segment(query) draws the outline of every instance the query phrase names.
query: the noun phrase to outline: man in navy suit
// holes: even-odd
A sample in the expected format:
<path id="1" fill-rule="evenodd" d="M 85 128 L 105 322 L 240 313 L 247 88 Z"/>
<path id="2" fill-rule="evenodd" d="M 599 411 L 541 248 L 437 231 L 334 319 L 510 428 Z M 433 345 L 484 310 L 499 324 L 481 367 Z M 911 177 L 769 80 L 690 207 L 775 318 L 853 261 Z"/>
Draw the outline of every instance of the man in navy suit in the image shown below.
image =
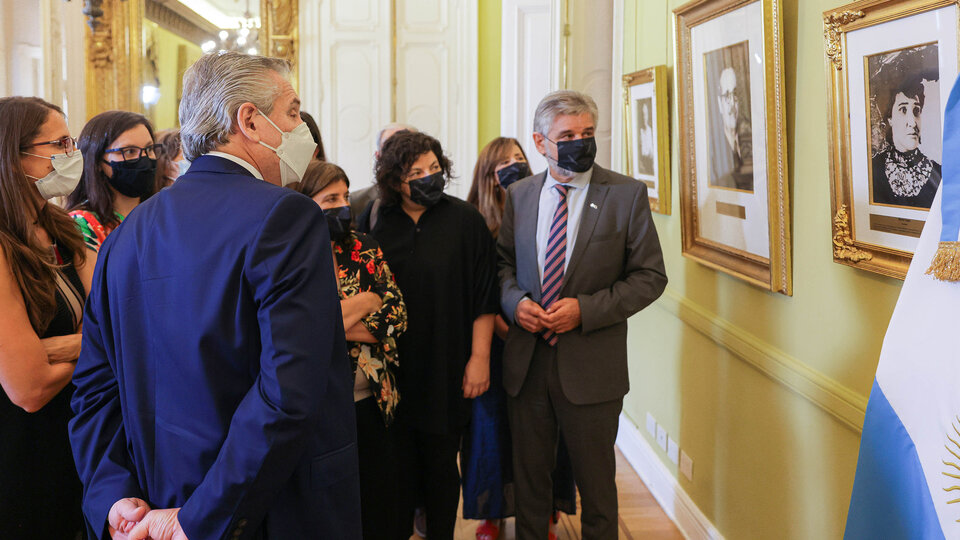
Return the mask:
<path id="1" fill-rule="evenodd" d="M 255 538 L 360 538 L 360 515 L 353 382 L 346 351 L 329 235 L 322 212 L 312 200 L 280 186 L 300 179 L 315 146 L 299 115 L 299 99 L 287 79 L 289 67 L 285 61 L 236 53 L 204 55 L 185 75 L 180 114 L 183 149 L 192 166 L 174 185 L 142 204 L 103 244 L 86 310 L 82 351 L 74 376 L 75 391 L 70 436 L 83 487 L 83 509 L 91 537 L 174 539 Z"/>

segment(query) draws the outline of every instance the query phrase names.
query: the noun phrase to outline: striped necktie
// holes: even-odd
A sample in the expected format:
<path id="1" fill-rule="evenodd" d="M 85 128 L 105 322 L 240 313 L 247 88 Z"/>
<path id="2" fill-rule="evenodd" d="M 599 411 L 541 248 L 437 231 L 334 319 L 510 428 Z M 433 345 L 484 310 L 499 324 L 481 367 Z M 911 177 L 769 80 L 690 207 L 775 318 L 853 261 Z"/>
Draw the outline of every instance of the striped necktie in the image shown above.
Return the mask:
<path id="1" fill-rule="evenodd" d="M 544 264 L 541 291 L 541 305 L 544 311 L 559 299 L 562 286 L 566 259 L 567 227 L 568 210 L 567 205 L 567 196 L 571 186 L 557 183 L 554 187 L 558 192 L 560 197 L 554 216 L 550 230 Z M 559 337 L 549 329 L 545 329 L 540 332 L 544 340 L 551 346 L 556 346 Z"/>

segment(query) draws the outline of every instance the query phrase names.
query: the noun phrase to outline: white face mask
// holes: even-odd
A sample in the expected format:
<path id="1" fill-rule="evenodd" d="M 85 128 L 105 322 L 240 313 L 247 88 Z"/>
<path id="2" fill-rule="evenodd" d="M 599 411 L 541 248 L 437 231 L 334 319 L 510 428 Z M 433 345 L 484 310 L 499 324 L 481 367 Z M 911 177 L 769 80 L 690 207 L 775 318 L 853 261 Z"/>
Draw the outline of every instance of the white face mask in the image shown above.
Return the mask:
<path id="1" fill-rule="evenodd" d="M 185 159 L 177 161 L 178 169 L 178 177 L 186 174 L 188 170 L 191 165 L 191 162 Z"/>
<path id="2" fill-rule="evenodd" d="M 274 151 L 280 159 L 281 168 L 281 187 L 301 180 L 313 156 L 314 151 L 317 147 L 306 123 L 302 123 L 289 132 L 284 132 L 262 112 L 258 111 L 274 128 L 281 133 L 282 139 L 280 145 L 274 148 L 261 141 L 260 144 Z"/>
<path id="3" fill-rule="evenodd" d="M 47 200 L 57 197 L 70 195 L 76 188 L 80 180 L 83 170 L 83 156 L 79 150 L 75 150 L 69 157 L 65 154 L 56 154 L 49 157 L 23 152 L 23 154 L 51 160 L 54 170 L 41 179 L 28 175 L 27 177 L 35 180 L 35 185 L 43 198 Z"/>

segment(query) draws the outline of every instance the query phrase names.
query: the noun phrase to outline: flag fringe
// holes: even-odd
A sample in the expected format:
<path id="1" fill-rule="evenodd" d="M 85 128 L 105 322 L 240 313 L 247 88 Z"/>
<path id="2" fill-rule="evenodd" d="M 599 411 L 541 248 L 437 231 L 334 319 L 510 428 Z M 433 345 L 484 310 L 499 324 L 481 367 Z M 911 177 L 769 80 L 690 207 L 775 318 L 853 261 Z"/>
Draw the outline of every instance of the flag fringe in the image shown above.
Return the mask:
<path id="1" fill-rule="evenodd" d="M 940 241 L 937 251 L 926 274 L 932 274 L 937 280 L 955 282 L 960 281 L 960 241 Z"/>

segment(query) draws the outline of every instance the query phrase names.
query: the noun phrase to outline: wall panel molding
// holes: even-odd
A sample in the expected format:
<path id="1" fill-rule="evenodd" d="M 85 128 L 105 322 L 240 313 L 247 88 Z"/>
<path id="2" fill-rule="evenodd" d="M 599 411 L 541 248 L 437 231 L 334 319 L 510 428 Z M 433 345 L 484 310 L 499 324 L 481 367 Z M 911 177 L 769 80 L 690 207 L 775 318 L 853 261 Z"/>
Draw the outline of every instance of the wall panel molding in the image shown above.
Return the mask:
<path id="1" fill-rule="evenodd" d="M 862 429 L 868 398 L 780 350 L 769 343 L 711 312 L 702 306 L 668 288 L 655 305 L 692 327 L 772 379 L 805 398 L 831 415 L 848 428 L 860 435 Z"/>
<path id="2" fill-rule="evenodd" d="M 654 448 L 650 445 L 630 418 L 621 412 L 616 445 L 665 512 L 677 526 L 685 538 L 692 540 L 724 540 L 724 537 L 684 490 L 675 476 L 663 463 Z"/>

